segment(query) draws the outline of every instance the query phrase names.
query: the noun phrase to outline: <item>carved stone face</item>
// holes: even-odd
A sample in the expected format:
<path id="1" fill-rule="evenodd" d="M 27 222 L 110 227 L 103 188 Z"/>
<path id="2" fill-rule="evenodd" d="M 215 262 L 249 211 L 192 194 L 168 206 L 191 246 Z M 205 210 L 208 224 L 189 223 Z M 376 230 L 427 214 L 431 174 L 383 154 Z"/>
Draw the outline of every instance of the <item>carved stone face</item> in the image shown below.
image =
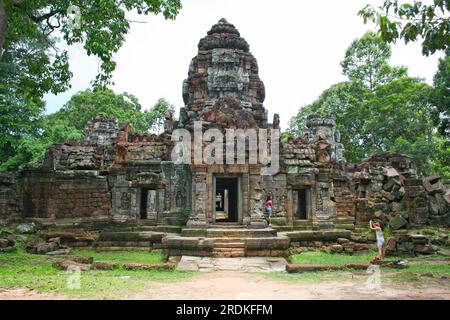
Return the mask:
<path id="1" fill-rule="evenodd" d="M 214 49 L 212 53 L 212 63 L 208 70 L 208 89 L 211 93 L 215 92 L 219 96 L 223 93 L 231 94 L 235 93 L 248 91 L 250 80 L 249 73 L 236 62 L 240 60 L 238 56 L 233 50 L 227 49 Z"/>

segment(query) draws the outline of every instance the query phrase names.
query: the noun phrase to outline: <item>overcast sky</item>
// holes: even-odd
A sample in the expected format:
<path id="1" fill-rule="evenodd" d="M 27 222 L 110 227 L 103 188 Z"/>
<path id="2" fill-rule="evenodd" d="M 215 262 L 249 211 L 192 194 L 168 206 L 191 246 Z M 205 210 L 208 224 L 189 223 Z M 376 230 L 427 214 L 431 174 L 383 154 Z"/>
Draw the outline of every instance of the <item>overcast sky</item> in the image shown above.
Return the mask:
<path id="1" fill-rule="evenodd" d="M 147 22 L 133 24 L 124 45 L 115 57 L 118 65 L 113 77 L 115 84 L 113 88 L 117 93 L 127 92 L 136 95 L 145 109 L 150 108 L 161 97 L 165 97 L 179 109 L 183 105 L 182 94 L 182 82 L 186 78 L 190 61 L 196 55 L 198 42 L 219 19 L 224 17 L 237 28 L 250 45 L 250 50 L 257 59 L 261 78 L 265 82 L 266 92 L 265 106 L 269 111 L 269 120 L 275 112 L 280 114 L 282 128 L 285 129 L 290 118 L 295 115 L 300 107 L 312 102 L 332 84 L 346 80 L 342 73 L 340 63 L 351 42 L 373 28 L 371 24 L 365 25 L 357 13 L 367 3 L 379 5 L 383 0 L 323 0 L 319 1 L 289 0 L 184 0 L 182 9 L 175 21 L 167 21 L 161 16 L 146 16 L 130 15 L 130 19 Z M 74 74 L 71 90 L 62 94 L 45 96 L 48 113 L 57 111 L 74 93 L 89 88 L 98 70 L 99 63 L 95 58 L 87 57 L 81 47 L 70 47 L 71 69 Z M 439 54 L 429 57 L 422 56 L 420 45 L 415 43 L 405 46 L 402 42 L 393 47 L 392 64 L 408 66 L 410 76 L 420 76 L 430 83 L 437 68 Z"/>

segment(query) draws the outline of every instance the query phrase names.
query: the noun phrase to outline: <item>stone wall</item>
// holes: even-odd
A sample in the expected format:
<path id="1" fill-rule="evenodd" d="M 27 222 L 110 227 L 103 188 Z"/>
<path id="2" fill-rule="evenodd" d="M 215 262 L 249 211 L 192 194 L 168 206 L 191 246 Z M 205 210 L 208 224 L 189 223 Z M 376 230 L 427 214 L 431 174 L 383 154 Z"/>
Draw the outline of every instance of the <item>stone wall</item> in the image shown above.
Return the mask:
<path id="1" fill-rule="evenodd" d="M 307 190 L 306 197 L 308 212 L 304 220 L 312 221 L 311 227 L 320 228 L 332 228 L 337 216 L 352 216 L 352 211 L 349 207 L 349 192 L 347 183 L 340 173 L 334 169 L 337 165 L 345 160 L 343 156 L 343 147 L 340 141 L 340 134 L 334 128 L 334 119 L 321 119 L 316 115 L 310 115 L 307 121 L 307 129 L 304 135 L 299 137 L 288 137 L 287 141 L 282 144 L 281 155 L 283 169 L 287 176 L 287 189 L 288 194 L 285 201 L 295 203 L 296 190 Z M 295 224 L 297 219 L 294 205 L 287 205 L 287 217 L 290 223 Z M 334 188 L 337 183 L 337 189 Z"/>
<path id="2" fill-rule="evenodd" d="M 84 130 L 84 137 L 81 142 L 67 141 L 63 144 L 57 144 L 50 147 L 46 153 L 42 167 L 48 170 L 95 170 L 107 168 L 114 163 L 115 153 L 115 144 L 117 136 L 119 132 L 119 128 L 116 118 L 108 119 L 101 116 L 97 116 L 90 121 Z"/>
<path id="3" fill-rule="evenodd" d="M 146 219 L 148 223 L 159 224 L 168 224 L 176 223 L 177 215 L 187 210 L 190 211 L 191 200 L 190 195 L 190 171 L 188 166 L 184 165 L 175 165 L 171 162 L 163 161 L 148 161 L 146 162 L 131 162 L 124 166 L 115 168 L 110 171 L 109 178 L 109 183 L 112 195 L 112 204 L 111 215 L 113 219 L 121 220 L 134 219 L 140 218 L 142 211 L 142 206 L 146 206 Z M 149 197 L 144 205 L 142 201 L 146 201 L 143 197 Z"/>
<path id="4" fill-rule="evenodd" d="M 16 189 L 15 181 L 12 175 L 5 173 L 0 173 L 0 220 L 5 220 L 17 216 L 19 212 L 18 209 L 18 197 Z"/>
<path id="5" fill-rule="evenodd" d="M 166 161 L 170 160 L 172 142 L 170 133 L 165 133 L 158 135 L 145 133 L 131 133 L 131 126 L 127 123 L 119 131 L 115 146 L 116 147 L 115 154 L 115 162 L 116 166 L 120 166 L 130 161 Z"/>
<path id="6" fill-rule="evenodd" d="M 54 219 L 59 218 L 97 217 L 108 216 L 111 205 L 111 196 L 108 185 L 107 177 L 100 175 L 98 171 L 84 171 L 80 170 L 72 171 L 68 170 L 64 171 L 53 171 L 51 172 L 38 169 L 30 169 L 23 171 L 19 177 L 22 197 L 22 213 L 24 217 L 48 218 Z"/>

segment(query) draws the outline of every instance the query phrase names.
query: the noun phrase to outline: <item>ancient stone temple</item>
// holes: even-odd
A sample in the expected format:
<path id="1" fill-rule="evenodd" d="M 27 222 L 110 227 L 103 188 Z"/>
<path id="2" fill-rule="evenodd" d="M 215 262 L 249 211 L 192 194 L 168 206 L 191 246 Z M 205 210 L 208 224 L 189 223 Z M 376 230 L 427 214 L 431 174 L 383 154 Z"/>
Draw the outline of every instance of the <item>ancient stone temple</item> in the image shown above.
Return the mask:
<path id="1" fill-rule="evenodd" d="M 279 117 L 275 114 L 270 124 L 264 104 L 265 88 L 258 74 L 258 64 L 247 43 L 233 25 L 222 19 L 198 43 L 198 54 L 192 59 L 183 88 L 184 107 L 180 110 L 179 120 L 173 120 L 172 114 L 167 114 L 164 133 L 158 135 L 147 133 L 133 133 L 129 124 L 118 124 L 116 120 L 98 116 L 89 123 L 80 142 L 69 141 L 49 148 L 42 166 L 23 168 L 16 177 L 2 176 L 0 180 L 0 218 L 26 217 L 44 223 L 63 221 L 77 221 L 77 226 L 87 222 L 90 228 L 102 230 L 112 226 L 131 225 L 149 232 L 124 236 L 128 241 L 117 241 L 117 233 L 102 232 L 99 241 L 109 247 L 119 247 L 131 241 L 147 248 L 149 243 L 155 248 L 164 248 L 168 255 L 235 256 L 286 256 L 290 247 L 350 239 L 367 249 L 367 239 L 363 233 L 370 218 L 391 224 L 394 229 L 431 224 L 444 226 L 449 224 L 450 197 L 446 187 L 439 182 L 439 177 L 423 180 L 417 176 L 414 164 L 409 157 L 397 154 L 373 155 L 360 164 L 346 163 L 339 133 L 334 129 L 334 119 L 310 115 L 303 135 L 282 140 L 278 135 Z M 264 203 L 269 195 L 273 201 L 272 227 L 264 216 Z M 174 159 L 181 155 L 187 160 L 183 162 Z M 205 156 L 208 152 L 215 161 L 211 161 Z M 181 142 L 185 148 L 177 148 Z"/>

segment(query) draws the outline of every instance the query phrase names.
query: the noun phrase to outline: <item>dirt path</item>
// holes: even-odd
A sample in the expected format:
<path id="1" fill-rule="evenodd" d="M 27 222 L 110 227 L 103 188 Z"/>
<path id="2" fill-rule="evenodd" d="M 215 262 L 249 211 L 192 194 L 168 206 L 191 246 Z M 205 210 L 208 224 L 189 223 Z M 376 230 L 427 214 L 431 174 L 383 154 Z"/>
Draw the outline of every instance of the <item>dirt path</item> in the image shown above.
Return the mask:
<path id="1" fill-rule="evenodd" d="M 341 280 L 312 282 L 284 281 L 270 278 L 261 274 L 255 274 L 223 271 L 218 272 L 200 273 L 188 280 L 173 282 L 151 282 L 147 288 L 137 292 L 121 293 L 119 299 L 172 299 L 176 300 L 191 299 L 224 299 L 231 300 L 254 299 L 258 300 L 281 299 L 286 300 L 291 299 L 295 300 L 308 299 L 433 299 L 443 299 L 450 300 L 450 281 L 446 280 L 438 282 L 434 281 L 420 286 L 410 283 L 402 284 L 382 282 L 382 290 L 376 291 L 367 287 L 366 282 L 367 277 L 360 277 L 359 279 L 345 278 Z M 53 293 L 39 293 L 26 289 L 0 289 L 0 300 L 30 299 L 35 300 L 45 300 L 64 299 L 64 296 Z"/>
<path id="2" fill-rule="evenodd" d="M 127 296 L 128 299 L 228 299 L 233 300 L 250 299 L 263 300 L 272 299 L 277 300 L 326 299 L 446 299 L 450 300 L 450 281 L 440 285 L 432 285 L 419 288 L 411 284 L 397 285 L 390 283 L 382 283 L 382 290 L 377 292 L 366 287 L 366 280 L 353 279 L 329 282 L 321 281 L 317 283 L 309 282 L 290 282 L 272 279 L 259 274 L 254 274 L 230 272 L 214 272 L 196 275 L 191 280 L 175 283 L 154 283 L 147 289 L 135 294 Z"/>
<path id="3" fill-rule="evenodd" d="M 43 293 L 24 288 L 9 289 L 0 288 L 0 300 L 63 300 L 68 299 L 61 295 L 54 293 Z"/>

